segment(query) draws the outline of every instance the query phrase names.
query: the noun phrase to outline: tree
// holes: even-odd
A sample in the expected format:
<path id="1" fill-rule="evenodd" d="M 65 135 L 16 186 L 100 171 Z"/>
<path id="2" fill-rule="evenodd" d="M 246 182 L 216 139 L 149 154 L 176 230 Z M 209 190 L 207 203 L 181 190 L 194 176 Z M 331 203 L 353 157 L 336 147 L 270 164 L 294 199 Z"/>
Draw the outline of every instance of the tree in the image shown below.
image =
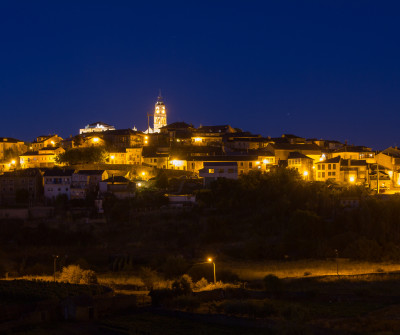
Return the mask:
<path id="1" fill-rule="evenodd" d="M 56 162 L 60 164 L 77 165 L 75 164 L 100 163 L 105 162 L 107 155 L 107 151 L 102 147 L 89 147 L 85 148 L 81 148 L 71 149 L 61 154 L 56 157 Z"/>

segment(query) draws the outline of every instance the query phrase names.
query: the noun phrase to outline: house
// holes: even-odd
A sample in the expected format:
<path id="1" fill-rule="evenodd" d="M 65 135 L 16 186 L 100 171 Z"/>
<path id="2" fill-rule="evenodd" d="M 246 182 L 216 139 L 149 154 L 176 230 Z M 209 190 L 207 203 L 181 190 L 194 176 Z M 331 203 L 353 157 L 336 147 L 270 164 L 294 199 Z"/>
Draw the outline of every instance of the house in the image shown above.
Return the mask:
<path id="1" fill-rule="evenodd" d="M 7 161 L 11 162 L 11 159 L 15 158 L 19 155 L 27 150 L 27 147 L 24 142 L 14 138 L 2 137 L 0 137 L 0 161 L 9 160 Z"/>
<path id="2" fill-rule="evenodd" d="M 96 122 L 85 126 L 85 128 L 81 129 L 80 128 L 79 134 L 88 133 L 99 132 L 106 131 L 115 130 L 115 127 L 107 124 L 103 122 Z"/>
<path id="3" fill-rule="evenodd" d="M 187 156 L 186 158 L 178 159 L 174 158 L 169 162 L 169 166 L 173 167 L 176 169 L 186 170 L 198 174 L 201 169 L 203 169 L 206 163 L 223 162 L 221 163 L 229 162 L 233 162 L 237 164 L 239 175 L 246 174 L 252 171 L 258 171 L 262 172 L 269 171 L 270 167 L 275 163 L 275 157 L 266 151 L 261 153 L 248 155 L 240 153 L 236 154 L 222 155 L 196 156 Z"/>
<path id="4" fill-rule="evenodd" d="M 168 198 L 169 202 L 168 206 L 172 208 L 178 208 L 193 207 L 196 202 L 196 196 L 192 194 L 166 194 L 165 196 Z"/>
<path id="5" fill-rule="evenodd" d="M 45 198 L 53 200 L 60 195 L 66 195 L 69 200 L 72 197 L 70 192 L 72 181 L 72 176 L 74 173 L 74 169 L 55 169 L 50 169 L 45 171 L 43 176 L 44 182 L 44 194 Z"/>
<path id="6" fill-rule="evenodd" d="M 72 175 L 71 194 L 71 199 L 85 199 L 89 192 L 96 192 L 99 187 L 99 182 L 108 178 L 108 173 L 104 170 L 80 170 Z"/>
<path id="7" fill-rule="evenodd" d="M 297 152 L 291 152 L 288 157 L 288 168 L 291 169 L 297 170 L 301 176 L 302 176 L 307 180 L 314 180 L 313 165 L 313 159 L 301 153 Z"/>
<path id="8" fill-rule="evenodd" d="M 276 157 L 276 162 L 287 160 L 291 152 L 297 152 L 307 156 L 311 158 L 315 161 L 319 161 L 322 154 L 322 150 L 318 145 L 314 144 L 301 144 L 295 143 L 297 144 L 285 143 L 270 143 L 266 146 L 266 150 L 272 153 Z"/>
<path id="9" fill-rule="evenodd" d="M 19 201 L 20 202 L 33 203 L 41 199 L 43 194 L 43 179 L 40 170 L 35 168 L 31 168 L 23 170 L 18 170 L 11 172 L 6 172 L 0 176 L 0 205 L 13 205 Z"/>
<path id="10" fill-rule="evenodd" d="M 214 181 L 220 178 L 234 179 L 238 179 L 238 167 L 237 162 L 204 162 L 204 167 L 199 170 L 199 175 L 203 180 L 203 186 L 207 187 Z"/>
<path id="11" fill-rule="evenodd" d="M 99 183 L 99 189 L 102 194 L 111 193 L 115 195 L 116 197 L 121 199 L 135 197 L 135 184 L 126 178 L 122 176 L 113 176 L 100 182 Z"/>
<path id="12" fill-rule="evenodd" d="M 201 126 L 193 131 L 191 137 L 191 141 L 192 145 L 198 145 L 209 146 L 222 145 L 223 137 L 225 134 L 234 133 L 237 131 L 229 125 L 221 125 L 219 126 Z"/>
<path id="13" fill-rule="evenodd" d="M 132 148 L 118 148 L 109 150 L 108 163 L 111 164 L 123 164 L 140 165 L 142 162 L 142 155 L 143 147 L 136 147 Z"/>
<path id="14" fill-rule="evenodd" d="M 331 180 L 329 181 L 339 182 L 341 181 L 340 166 L 340 161 L 341 161 L 340 157 L 337 157 L 329 159 L 319 161 L 321 162 L 316 162 L 315 165 L 315 180 L 320 181 L 324 181 Z"/>
<path id="15" fill-rule="evenodd" d="M 287 139 L 288 143 L 293 144 L 304 144 L 306 143 L 306 139 L 298 136 L 297 135 L 289 134 L 284 134 L 283 133 L 282 138 Z"/>
<path id="16" fill-rule="evenodd" d="M 143 147 L 142 154 L 142 164 L 146 166 L 153 167 L 161 169 L 166 169 L 168 168 L 168 164 L 170 149 L 169 147 Z"/>
<path id="17" fill-rule="evenodd" d="M 35 151 L 29 151 L 19 156 L 20 165 L 22 169 L 29 168 L 51 168 L 57 165 L 56 158 L 58 155 L 65 152 L 64 148 L 58 147 L 46 147 Z"/>
<path id="18" fill-rule="evenodd" d="M 396 147 L 390 147 L 375 155 L 377 164 L 387 169 L 388 173 L 392 180 L 393 187 L 400 187 L 400 150 Z"/>
<path id="19" fill-rule="evenodd" d="M 33 141 L 31 147 L 28 149 L 33 151 L 37 151 L 44 148 L 53 147 L 58 147 L 60 146 L 63 139 L 56 134 L 52 135 L 44 135 L 37 137 L 35 141 Z"/>
<path id="20" fill-rule="evenodd" d="M 367 147 L 361 146 L 346 145 L 332 152 L 328 155 L 328 158 L 332 158 L 340 156 L 342 159 L 359 160 L 365 160 L 367 164 L 368 163 L 376 163 L 375 154 L 376 153 L 372 151 L 372 149 Z"/>

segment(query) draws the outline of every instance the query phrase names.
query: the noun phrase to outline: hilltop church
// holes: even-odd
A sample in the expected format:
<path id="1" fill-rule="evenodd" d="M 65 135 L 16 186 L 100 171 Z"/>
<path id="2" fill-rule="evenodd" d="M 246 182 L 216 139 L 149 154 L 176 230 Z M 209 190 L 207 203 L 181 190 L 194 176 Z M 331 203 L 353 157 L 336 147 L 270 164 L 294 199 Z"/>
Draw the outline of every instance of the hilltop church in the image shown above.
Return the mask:
<path id="1" fill-rule="evenodd" d="M 159 133 L 161 128 L 167 125 L 167 111 L 162 97 L 160 93 L 155 104 L 154 113 L 152 114 L 148 114 L 148 128 L 144 133 L 148 134 L 155 133 Z M 153 116 L 153 128 L 150 127 L 150 116 Z"/>

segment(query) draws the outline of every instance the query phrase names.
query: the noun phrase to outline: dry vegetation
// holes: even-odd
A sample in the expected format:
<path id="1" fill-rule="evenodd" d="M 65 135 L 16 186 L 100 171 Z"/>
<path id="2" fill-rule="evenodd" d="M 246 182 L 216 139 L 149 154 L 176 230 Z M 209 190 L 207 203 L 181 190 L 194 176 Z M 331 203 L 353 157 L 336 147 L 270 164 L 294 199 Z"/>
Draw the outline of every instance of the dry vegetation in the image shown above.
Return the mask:
<path id="1" fill-rule="evenodd" d="M 224 262 L 218 266 L 222 269 L 229 269 L 238 274 L 242 280 L 256 280 L 264 278 L 268 274 L 273 274 L 280 278 L 295 278 L 307 276 L 316 276 L 337 275 L 337 264 L 335 259 L 331 260 L 309 260 L 278 262 L 280 261 L 250 262 Z M 392 263 L 371 262 L 353 261 L 345 259 L 338 259 L 339 275 L 352 275 L 372 273 L 400 271 L 400 264 Z"/>

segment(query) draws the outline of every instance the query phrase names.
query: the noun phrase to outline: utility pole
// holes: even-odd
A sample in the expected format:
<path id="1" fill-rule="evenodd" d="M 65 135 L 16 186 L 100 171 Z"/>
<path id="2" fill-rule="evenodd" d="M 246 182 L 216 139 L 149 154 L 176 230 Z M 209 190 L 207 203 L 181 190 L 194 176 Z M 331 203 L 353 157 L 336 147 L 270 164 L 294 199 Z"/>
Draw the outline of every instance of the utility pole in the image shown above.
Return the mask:
<path id="1" fill-rule="evenodd" d="M 53 267 L 53 272 L 54 282 L 56 282 L 56 264 L 57 258 L 60 256 L 56 255 L 53 255 L 54 262 Z"/>
<path id="2" fill-rule="evenodd" d="M 380 191 L 379 180 L 379 165 L 377 162 L 377 193 L 378 195 Z"/>

